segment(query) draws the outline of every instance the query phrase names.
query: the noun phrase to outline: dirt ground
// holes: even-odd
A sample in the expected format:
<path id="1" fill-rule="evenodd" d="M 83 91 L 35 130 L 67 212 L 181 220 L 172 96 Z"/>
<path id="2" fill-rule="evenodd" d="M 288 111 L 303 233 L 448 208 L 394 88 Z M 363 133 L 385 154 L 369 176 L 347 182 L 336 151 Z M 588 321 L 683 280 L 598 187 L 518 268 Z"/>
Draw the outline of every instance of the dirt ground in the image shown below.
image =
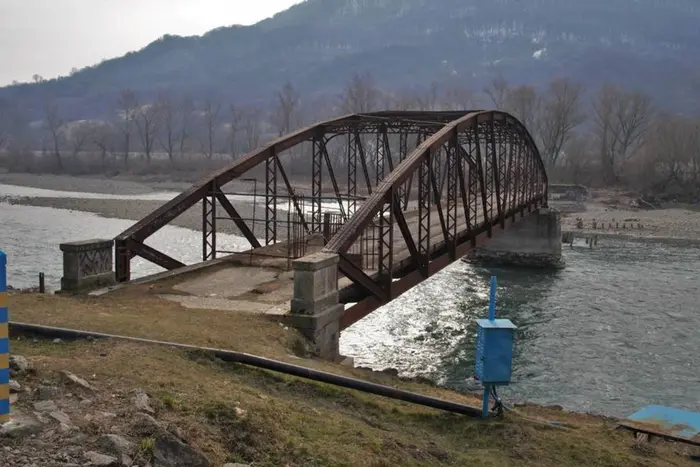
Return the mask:
<path id="1" fill-rule="evenodd" d="M 46 393 L 69 422 L 57 422 L 50 413 L 34 437 L 0 438 L 0 462 L 7 466 L 29 465 L 32 459 L 52 460 L 37 465 L 65 465 L 61 458 L 82 466 L 90 453 L 117 456 L 114 443 L 105 443 L 104 436 L 117 434 L 131 443 L 121 452 L 138 465 L 145 465 L 155 457 L 163 457 L 174 445 L 204 455 L 211 466 L 234 462 L 257 466 L 386 466 L 405 465 L 504 466 L 691 466 L 690 449 L 684 446 L 656 440 L 650 443 L 636 441 L 630 433 L 615 430 L 616 424 L 612 419 L 563 411 L 556 407 L 521 406 L 506 412 L 504 418 L 484 422 L 363 393 L 215 360 L 209 355 L 123 341 L 53 341 L 13 335 L 12 354 L 26 356 L 35 369 L 15 376 L 21 387 L 15 406 L 18 413 L 36 413 L 36 402 L 46 402 Z M 156 298 L 146 287 L 98 299 L 14 293 L 10 298 L 11 320 L 83 329 L 239 350 L 478 406 L 479 399 L 418 381 L 401 380 L 390 375 L 310 359 L 304 341 L 296 332 L 266 318 L 220 311 L 186 310 L 176 304 Z M 66 380 L 61 371 L 68 371 L 90 383 L 91 391 Z M 144 425 L 143 411 L 150 407 L 153 420 Z"/>

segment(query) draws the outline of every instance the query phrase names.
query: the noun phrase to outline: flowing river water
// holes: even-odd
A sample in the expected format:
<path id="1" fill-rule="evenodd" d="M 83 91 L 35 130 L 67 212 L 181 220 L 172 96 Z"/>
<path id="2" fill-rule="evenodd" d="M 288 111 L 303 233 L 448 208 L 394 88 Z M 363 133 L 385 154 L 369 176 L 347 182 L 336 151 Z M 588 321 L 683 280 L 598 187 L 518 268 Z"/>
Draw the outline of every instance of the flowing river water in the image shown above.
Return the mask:
<path id="1" fill-rule="evenodd" d="M 356 364 L 380 370 L 391 368 L 406 376 L 421 376 L 460 390 L 478 390 L 478 384 L 472 380 L 475 342 L 475 319 L 486 315 L 490 274 L 498 276 L 498 315 L 512 320 L 517 326 L 513 384 L 501 391 L 506 400 L 560 405 L 568 409 L 624 416 L 652 402 L 700 411 L 700 246 L 603 239 L 594 250 L 579 246 L 564 249 L 567 268 L 556 272 L 504 269 L 485 269 L 458 262 L 343 332 L 340 351 L 355 358 Z M 62 271 L 59 243 L 79 239 L 112 237 L 134 223 L 127 220 L 102 218 L 92 214 L 49 208 L 11 205 L 1 200 L 8 196 L 49 196 L 170 200 L 171 192 L 131 197 L 68 193 L 0 185 L 0 248 L 9 255 L 8 282 L 16 287 L 35 287 L 39 271 L 46 273 L 47 285 L 57 287 Z M 167 226 L 152 237 L 149 244 L 190 264 L 199 260 L 201 253 L 201 234 L 187 229 Z M 236 236 L 219 234 L 218 242 L 229 251 L 243 248 L 247 242 Z M 160 269 L 140 260 L 131 267 L 135 275 L 155 273 Z"/>

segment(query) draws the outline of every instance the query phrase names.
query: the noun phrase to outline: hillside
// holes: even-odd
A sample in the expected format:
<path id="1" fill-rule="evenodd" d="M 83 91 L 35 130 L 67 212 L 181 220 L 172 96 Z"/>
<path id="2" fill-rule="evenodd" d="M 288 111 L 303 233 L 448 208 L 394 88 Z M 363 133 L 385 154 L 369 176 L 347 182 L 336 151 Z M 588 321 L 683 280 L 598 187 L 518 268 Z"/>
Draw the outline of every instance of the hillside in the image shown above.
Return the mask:
<path id="1" fill-rule="evenodd" d="M 499 73 L 513 83 L 544 84 L 553 77 L 568 76 L 591 88 L 607 81 L 650 92 L 657 101 L 680 110 L 691 111 L 699 109 L 700 66 L 694 58 L 700 53 L 700 36 L 696 33 L 700 18 L 700 4 L 695 0 L 498 0 L 487 2 L 466 0 L 308 0 L 255 25 L 218 28 L 200 37 L 166 36 L 138 51 L 82 70 L 68 77 L 36 84 L 18 85 L 0 89 L 0 99 L 19 100 L 30 110 L 39 109 L 46 98 L 58 99 L 79 116 L 99 114 L 113 103 L 122 89 L 130 88 L 147 98 L 165 90 L 197 97 L 210 96 L 247 103 L 265 101 L 289 79 L 304 95 L 335 94 L 352 73 L 371 71 L 383 88 L 395 90 L 425 86 L 431 83 L 461 83 L 478 90 Z"/>

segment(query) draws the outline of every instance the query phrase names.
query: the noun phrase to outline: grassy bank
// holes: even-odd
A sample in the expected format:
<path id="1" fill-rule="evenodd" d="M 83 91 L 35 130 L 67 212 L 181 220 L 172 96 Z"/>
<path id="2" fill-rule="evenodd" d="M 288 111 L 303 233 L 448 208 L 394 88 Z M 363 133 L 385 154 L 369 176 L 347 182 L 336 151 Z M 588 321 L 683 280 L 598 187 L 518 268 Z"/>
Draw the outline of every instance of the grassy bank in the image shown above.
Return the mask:
<path id="1" fill-rule="evenodd" d="M 641 466 L 692 465 L 685 447 L 668 443 L 638 444 L 629 433 L 616 431 L 614 420 L 534 406 L 518 407 L 516 412 L 507 412 L 505 418 L 486 422 L 445 413 L 397 401 L 216 360 L 209 355 L 119 341 L 63 342 L 24 339 L 12 341 L 12 353 L 26 355 L 35 365 L 37 373 L 21 381 L 26 387 L 57 380 L 60 370 L 67 370 L 86 378 L 97 388 L 96 405 L 117 413 L 121 427 L 147 451 L 150 438 L 134 426 L 136 414 L 128 399 L 134 388 L 143 388 L 151 397 L 158 421 L 173 427 L 191 445 L 204 453 L 215 466 L 228 462 L 245 462 L 254 465 L 324 466 L 333 465 L 392 466 L 398 465 L 571 466 Z M 240 350 L 475 405 L 479 402 L 472 397 L 414 381 L 406 381 L 384 374 L 346 367 L 308 358 L 302 338 L 295 332 L 263 318 L 222 311 L 192 311 L 159 299 L 147 287 L 113 296 L 96 299 L 20 294 L 10 296 L 11 320 L 69 327 Z M 564 423 L 563 427 L 550 425 L 550 420 Z M 99 432 L 93 425 L 80 429 Z"/>

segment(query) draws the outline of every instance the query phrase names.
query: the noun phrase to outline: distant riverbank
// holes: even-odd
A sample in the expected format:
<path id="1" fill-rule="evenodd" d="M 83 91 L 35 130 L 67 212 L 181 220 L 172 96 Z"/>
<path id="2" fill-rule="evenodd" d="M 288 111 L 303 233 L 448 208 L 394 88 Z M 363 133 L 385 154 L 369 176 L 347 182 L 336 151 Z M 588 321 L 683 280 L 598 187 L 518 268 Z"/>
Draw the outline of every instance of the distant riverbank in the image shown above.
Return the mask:
<path id="1" fill-rule="evenodd" d="M 160 193 L 178 193 L 190 187 L 188 183 L 162 181 L 145 178 L 109 178 L 105 179 L 56 175 L 9 174 L 0 174 L 0 184 L 14 185 L 52 190 L 111 195 L 128 196 L 133 199 L 104 199 L 94 196 L 86 198 L 55 196 L 37 196 L 17 197 L 10 200 L 12 204 L 55 208 L 93 213 L 103 217 L 125 219 L 137 221 L 154 211 L 170 198 L 147 199 Z M 574 232 L 582 236 L 595 235 L 640 240 L 647 239 L 657 241 L 666 240 L 700 242 L 700 211 L 694 211 L 680 207 L 654 210 L 643 210 L 621 203 L 611 204 L 609 199 L 599 198 L 581 205 L 586 210 L 562 216 L 562 230 Z M 176 226 L 197 230 L 201 229 L 201 205 L 198 203 L 172 222 Z M 253 217 L 253 203 L 238 203 L 237 208 L 243 217 Z M 230 223 L 222 222 L 216 228 L 225 233 L 238 233 L 237 229 Z M 582 221 L 583 229 L 577 226 L 579 217 Z M 258 209 L 256 218 L 263 213 Z M 146 199 L 134 199 L 141 195 Z M 595 221 L 597 229 L 592 229 Z"/>

